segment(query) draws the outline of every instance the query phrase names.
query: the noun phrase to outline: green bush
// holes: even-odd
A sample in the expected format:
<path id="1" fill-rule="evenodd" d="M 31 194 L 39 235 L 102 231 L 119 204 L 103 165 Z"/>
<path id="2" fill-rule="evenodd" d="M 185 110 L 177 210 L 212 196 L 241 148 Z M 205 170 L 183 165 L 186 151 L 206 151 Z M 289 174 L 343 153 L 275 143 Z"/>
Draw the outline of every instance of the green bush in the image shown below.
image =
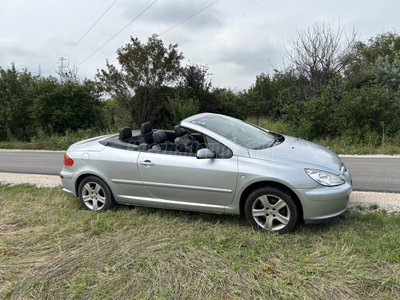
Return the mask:
<path id="1" fill-rule="evenodd" d="M 169 101 L 169 111 L 172 117 L 172 120 L 174 124 L 178 124 L 181 120 L 194 114 L 198 113 L 200 107 L 199 102 L 197 99 L 190 98 L 188 99 L 174 98 L 170 98 Z"/>

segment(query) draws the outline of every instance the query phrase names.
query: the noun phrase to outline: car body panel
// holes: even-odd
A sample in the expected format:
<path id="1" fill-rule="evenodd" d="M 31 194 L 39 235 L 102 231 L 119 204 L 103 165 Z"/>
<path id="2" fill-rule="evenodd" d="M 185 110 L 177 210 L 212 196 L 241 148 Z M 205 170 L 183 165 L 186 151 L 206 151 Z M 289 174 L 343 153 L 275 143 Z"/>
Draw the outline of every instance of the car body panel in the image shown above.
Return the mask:
<path id="1" fill-rule="evenodd" d="M 332 151 L 324 147 L 314 143 L 297 138 L 284 135 L 285 138 L 285 142 L 270 148 L 259 150 L 249 150 L 250 157 L 269 161 L 273 161 L 280 164 L 289 165 L 298 168 L 313 168 L 320 169 L 331 172 L 335 174 L 339 174 L 342 162 L 338 156 Z"/>
<path id="2" fill-rule="evenodd" d="M 232 202 L 236 188 L 237 174 L 237 157 L 233 157 L 229 159 L 198 159 L 194 156 L 184 155 L 177 155 L 166 153 L 140 152 L 138 166 L 143 184 L 151 196 L 162 199 L 172 199 L 178 201 L 217 205 L 223 206 L 228 205 Z"/>

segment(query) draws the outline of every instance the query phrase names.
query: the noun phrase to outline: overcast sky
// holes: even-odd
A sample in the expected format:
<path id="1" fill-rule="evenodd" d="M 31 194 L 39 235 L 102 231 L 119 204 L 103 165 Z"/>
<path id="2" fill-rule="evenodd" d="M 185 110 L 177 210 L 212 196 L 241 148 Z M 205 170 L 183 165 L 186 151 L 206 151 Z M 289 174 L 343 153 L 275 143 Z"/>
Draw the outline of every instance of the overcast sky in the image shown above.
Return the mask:
<path id="1" fill-rule="evenodd" d="M 13 61 L 17 69 L 27 68 L 32 74 L 38 74 L 40 69 L 43 76 L 56 75 L 55 71 L 60 64 L 60 58 L 64 57 L 71 67 L 75 65 L 79 71 L 79 75 L 91 78 L 96 74 L 97 69 L 105 68 L 106 59 L 115 63 L 117 49 L 129 42 L 130 36 L 138 37 L 144 44 L 153 33 L 159 34 L 165 45 L 177 43 L 185 58 L 184 64 L 192 64 L 208 65 L 214 87 L 230 87 L 235 90 L 246 89 L 255 82 L 256 76 L 262 73 L 273 74 L 273 69 L 282 69 L 285 47 L 289 46 L 297 31 L 305 30 L 316 22 L 329 23 L 332 28 L 336 29 L 339 23 L 349 34 L 355 29 L 363 41 L 382 33 L 400 29 L 400 0 L 281 0 L 277 1 L 263 0 L 111 0 L 0 0 L 0 67 L 7 70 Z M 175 26 L 201 10 L 201 12 L 176 27 Z M 92 29 L 88 31 L 103 14 L 105 14 Z M 80 41 L 86 32 L 88 34 Z"/>

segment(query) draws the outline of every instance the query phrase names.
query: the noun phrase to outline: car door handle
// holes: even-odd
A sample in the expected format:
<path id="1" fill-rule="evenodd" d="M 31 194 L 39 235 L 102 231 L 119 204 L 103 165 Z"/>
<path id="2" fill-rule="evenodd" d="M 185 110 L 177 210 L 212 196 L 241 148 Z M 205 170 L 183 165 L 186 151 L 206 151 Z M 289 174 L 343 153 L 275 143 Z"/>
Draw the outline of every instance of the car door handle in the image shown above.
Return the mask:
<path id="1" fill-rule="evenodd" d="M 144 160 L 146 161 L 141 161 L 140 164 L 144 166 L 152 166 L 155 164 L 149 160 Z"/>

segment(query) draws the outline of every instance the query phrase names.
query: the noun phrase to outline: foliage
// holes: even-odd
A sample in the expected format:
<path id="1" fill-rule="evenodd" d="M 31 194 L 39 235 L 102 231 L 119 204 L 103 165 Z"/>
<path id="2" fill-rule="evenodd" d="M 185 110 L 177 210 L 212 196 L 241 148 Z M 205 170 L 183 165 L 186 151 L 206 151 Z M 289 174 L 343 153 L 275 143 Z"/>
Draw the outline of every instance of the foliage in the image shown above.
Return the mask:
<path id="1" fill-rule="evenodd" d="M 131 42 L 117 50 L 118 60 L 122 70 L 118 69 L 107 61 L 107 70 L 100 70 L 97 75 L 99 82 L 99 87 L 111 94 L 116 101 L 130 113 L 133 122 L 138 126 L 147 121 L 154 122 L 158 113 L 166 104 L 168 98 L 159 91 L 164 87 L 172 85 L 176 82 L 181 70 L 180 63 L 184 56 L 177 49 L 178 45 L 169 45 L 168 48 L 164 47 L 163 42 L 154 35 L 148 39 L 147 44 L 142 44 L 138 38 L 131 38 Z"/>
<path id="2" fill-rule="evenodd" d="M 124 107 L 120 105 L 118 101 L 114 98 L 111 98 L 104 101 L 104 110 L 105 120 L 107 124 L 109 124 L 108 128 L 115 130 L 113 131 L 118 131 L 118 129 L 128 126 L 132 128 L 138 128 L 135 123 L 132 122 L 131 116 L 128 110 Z"/>
<path id="3" fill-rule="evenodd" d="M 15 69 L 13 63 L 10 69 L 4 70 L 0 68 L 0 141 L 10 140 L 15 139 L 23 141 L 30 141 L 33 137 L 37 136 L 39 132 L 43 132 L 50 136 L 57 133 L 62 134 L 69 130 L 77 130 L 83 128 L 90 128 L 96 126 L 99 130 L 106 125 L 101 123 L 102 103 L 100 99 L 100 94 L 92 83 L 86 79 L 82 82 L 75 80 L 65 80 L 61 82 L 51 76 L 46 78 L 38 76 L 33 76 L 25 70 L 21 72 Z"/>
<path id="4" fill-rule="evenodd" d="M 63 133 L 68 130 L 76 131 L 81 128 L 88 128 L 94 125 L 100 130 L 102 126 L 99 115 L 99 111 L 101 111 L 102 105 L 99 94 L 92 82 L 86 80 L 81 83 L 70 81 L 65 81 L 61 84 L 53 77 L 38 79 L 35 85 L 34 91 L 36 95 L 33 102 L 33 117 L 36 128 L 39 128 L 50 135 L 54 133 Z"/>
<path id="5" fill-rule="evenodd" d="M 25 141 L 29 140 L 30 135 L 33 130 L 32 125 L 32 118 L 31 113 L 32 109 L 31 104 L 32 94 L 31 92 L 34 79 L 30 73 L 25 70 L 21 72 L 16 70 L 13 63 L 10 69 L 5 70 L 0 67 L 0 141 L 8 139 L 12 137 Z"/>
<path id="6" fill-rule="evenodd" d="M 212 86 L 210 81 L 208 78 L 208 67 L 200 65 L 188 65 L 182 69 L 180 80 L 178 88 L 178 97 L 182 99 L 192 99 L 199 103 L 199 111 L 209 111 L 209 97 Z"/>
<path id="7" fill-rule="evenodd" d="M 278 123 L 284 122 L 292 134 L 311 140 L 338 140 L 342 143 L 375 146 L 398 142 L 400 134 L 400 36 L 396 31 L 379 34 L 365 42 L 357 41 L 354 31 L 349 37 L 341 27 L 335 31 L 326 23 L 314 23 L 312 27 L 297 33 L 297 40 L 293 40 L 287 51 L 287 60 L 291 64 L 281 70 L 275 70 L 273 75 L 261 73 L 249 88 L 238 92 L 234 90 L 212 86 L 208 66 L 192 64 L 182 67 L 183 56 L 176 45 L 165 46 L 155 34 L 142 44 L 138 38 L 131 37 L 130 42 L 117 50 L 120 69 L 107 62 L 107 69 L 98 71 L 96 83 L 79 79 L 76 68 L 59 74 L 61 78 L 33 76 L 25 70 L 18 71 L 13 64 L 6 70 L 0 68 L 0 141 L 29 141 L 33 139 L 37 142 L 40 137 L 62 136 L 67 132 L 96 128 L 98 132 L 110 131 L 114 132 L 123 127 L 139 128 L 143 122 L 150 121 L 156 128 L 169 128 L 187 116 L 200 112 L 220 113 L 243 119 L 254 117 L 254 123 L 260 124 L 265 117 Z M 106 92 L 112 96 L 106 101 L 101 101 L 101 92 Z"/>
<path id="8" fill-rule="evenodd" d="M 279 76 L 274 76 L 272 77 L 263 73 L 261 75 L 257 76 L 255 84 L 251 86 L 248 90 L 246 95 L 249 106 L 248 111 L 249 114 L 256 117 L 256 122 L 258 125 L 258 119 L 262 116 L 276 119 L 280 117 L 281 110 L 282 108 L 278 100 L 281 92 L 283 88 Z"/>
<path id="9" fill-rule="evenodd" d="M 218 113 L 231 116 L 237 118 L 241 119 L 245 119 L 246 115 L 241 110 L 241 104 L 244 105 L 240 98 L 235 92 L 230 89 L 220 88 L 214 88 L 212 92 L 212 97 L 216 98 L 217 107 L 216 108 L 215 113 Z"/>
<path id="10" fill-rule="evenodd" d="M 323 137 L 340 137 L 346 140 L 347 144 L 354 143 L 358 144 L 364 141 L 377 145 L 381 144 L 385 134 L 386 135 L 394 136 L 400 129 L 399 117 L 400 113 L 400 104 L 398 95 L 392 97 L 384 88 L 375 86 L 358 89 L 354 89 L 346 92 L 339 93 L 334 86 L 329 85 L 320 97 L 313 97 L 309 102 L 297 102 L 285 107 L 286 121 L 290 123 L 294 132 L 301 137 L 311 140 Z"/>
<path id="11" fill-rule="evenodd" d="M 400 130 L 398 121 L 400 113 L 399 107 L 400 103 L 398 97 L 391 97 L 389 93 L 383 88 L 375 87 L 363 87 L 363 88 L 344 93 L 343 97 L 336 112 L 339 118 L 339 129 L 342 133 L 343 137 L 351 138 L 350 142 L 371 141 L 371 137 L 376 145 L 380 144 L 383 139 L 383 135 L 393 135 Z"/>
<path id="12" fill-rule="evenodd" d="M 181 80 L 178 89 L 178 97 L 182 99 L 190 99 L 188 100 L 198 102 L 199 106 L 198 112 L 204 112 L 219 113 L 238 117 L 240 118 L 237 105 L 238 97 L 232 90 L 223 88 L 213 88 L 210 80 L 207 66 L 197 65 L 189 65 L 182 69 Z"/>
<path id="13" fill-rule="evenodd" d="M 185 118 L 197 113 L 199 110 L 199 102 L 197 99 L 189 98 L 191 99 L 172 98 L 170 99 L 169 100 L 169 112 L 171 113 L 172 121 L 175 124 L 179 124 L 180 121 Z"/>
<path id="14" fill-rule="evenodd" d="M 355 56 L 353 56 L 353 67 L 358 67 L 358 69 L 368 66 L 372 64 L 380 57 L 388 57 L 391 62 L 396 55 L 396 53 L 400 51 L 400 36 L 397 32 L 393 31 L 394 32 L 387 32 L 370 38 L 366 43 L 359 41 L 354 45 L 355 52 Z"/>
<path id="15" fill-rule="evenodd" d="M 378 57 L 375 62 L 370 69 L 369 72 L 372 76 L 376 84 L 385 87 L 389 93 L 395 93 L 400 90 L 400 51 L 396 53 L 396 56 L 391 59 L 388 57 Z"/>
<path id="16" fill-rule="evenodd" d="M 354 143 L 358 145 L 365 144 L 377 146 L 383 145 L 385 140 L 393 139 L 400 131 L 400 101 L 399 97 L 400 77 L 400 57 L 398 49 L 400 45 L 400 39 L 398 35 L 393 33 L 388 33 L 369 40 L 369 44 L 357 43 L 352 43 L 353 51 L 348 50 L 346 55 L 340 55 L 340 68 L 329 73 L 329 81 L 318 85 L 321 90 L 309 89 L 310 81 L 306 80 L 302 83 L 298 70 L 303 60 L 304 68 L 309 70 L 306 77 L 310 79 L 312 74 L 310 66 L 305 61 L 312 62 L 315 55 L 307 56 L 307 52 L 302 52 L 301 59 L 294 66 L 278 73 L 283 87 L 277 101 L 283 101 L 284 107 L 284 118 L 291 126 L 293 132 L 297 135 L 306 139 L 339 138 L 346 144 Z M 309 44 L 312 37 L 325 36 L 324 31 L 320 34 L 306 35 Z M 296 45 L 307 45 L 301 36 Z M 302 98 L 300 94 L 305 92 L 306 96 Z"/>

